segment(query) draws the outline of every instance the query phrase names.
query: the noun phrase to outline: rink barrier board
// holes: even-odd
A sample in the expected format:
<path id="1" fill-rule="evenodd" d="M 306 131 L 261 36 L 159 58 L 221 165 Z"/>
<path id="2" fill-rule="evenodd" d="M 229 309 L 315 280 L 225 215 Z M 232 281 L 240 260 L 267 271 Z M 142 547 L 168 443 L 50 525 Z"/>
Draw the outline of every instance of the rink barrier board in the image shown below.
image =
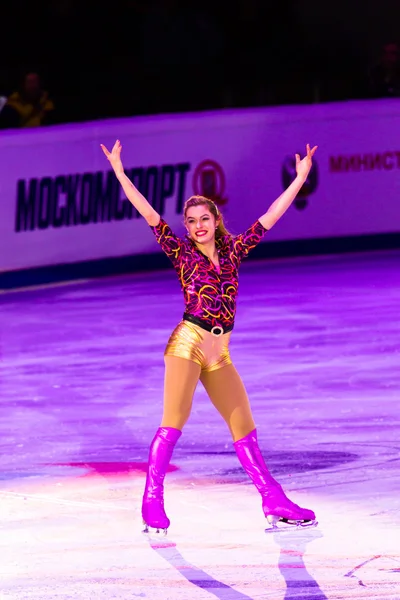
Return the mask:
<path id="1" fill-rule="evenodd" d="M 294 152 L 304 153 L 305 141 L 320 144 L 310 175 L 291 208 L 267 236 L 256 256 L 272 257 L 342 251 L 342 249 L 392 247 L 400 230 L 400 146 L 397 133 L 400 127 L 400 102 L 391 100 L 378 100 L 312 105 L 217 111 L 205 113 L 140 117 L 41 128 L 37 130 L 4 132 L 0 141 L 0 280 L 32 279 L 36 276 L 58 279 L 68 272 L 105 273 L 159 268 L 166 264 L 147 224 L 126 199 L 99 146 L 101 141 L 110 146 L 117 136 L 123 138 L 125 170 L 177 235 L 183 235 L 182 208 L 185 199 L 195 192 L 215 198 L 226 218 L 229 229 L 236 233 L 243 231 L 265 212 L 273 200 L 290 184 L 295 172 Z"/>

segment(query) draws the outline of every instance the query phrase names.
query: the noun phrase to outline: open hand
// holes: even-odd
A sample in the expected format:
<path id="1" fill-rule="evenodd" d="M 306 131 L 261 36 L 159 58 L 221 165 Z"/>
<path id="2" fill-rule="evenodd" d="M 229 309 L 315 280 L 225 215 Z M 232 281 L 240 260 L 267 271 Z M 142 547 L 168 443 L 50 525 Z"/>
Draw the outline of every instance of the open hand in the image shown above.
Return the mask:
<path id="1" fill-rule="evenodd" d="M 312 158 L 317 150 L 318 146 L 314 146 L 311 150 L 309 143 L 306 146 L 306 155 L 301 161 L 299 153 L 295 155 L 296 161 L 296 171 L 297 175 L 306 179 L 311 168 L 312 164 Z"/>
<path id="2" fill-rule="evenodd" d="M 114 145 L 110 153 L 107 148 L 102 144 L 100 145 L 105 155 L 109 161 L 116 175 L 123 173 L 124 169 L 122 164 L 121 157 L 122 146 L 119 140 L 117 140 Z"/>

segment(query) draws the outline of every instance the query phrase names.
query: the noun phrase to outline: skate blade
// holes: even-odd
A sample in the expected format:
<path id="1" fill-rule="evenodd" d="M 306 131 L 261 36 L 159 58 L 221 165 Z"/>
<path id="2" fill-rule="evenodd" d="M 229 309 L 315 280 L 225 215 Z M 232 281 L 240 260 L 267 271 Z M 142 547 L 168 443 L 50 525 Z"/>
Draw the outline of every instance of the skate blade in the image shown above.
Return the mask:
<path id="1" fill-rule="evenodd" d="M 142 531 L 142 533 L 149 536 L 156 535 L 160 536 L 161 537 L 165 537 L 167 534 L 167 528 L 160 528 L 152 527 L 148 525 L 143 521 L 143 524 L 144 528 Z"/>
<path id="2" fill-rule="evenodd" d="M 306 521 L 300 520 L 292 520 L 284 518 L 273 516 L 275 515 L 269 515 L 266 517 L 270 527 L 265 529 L 265 533 L 279 533 L 287 531 L 299 530 L 303 530 L 309 528 L 315 527 L 319 524 L 317 520 L 310 520 Z"/>

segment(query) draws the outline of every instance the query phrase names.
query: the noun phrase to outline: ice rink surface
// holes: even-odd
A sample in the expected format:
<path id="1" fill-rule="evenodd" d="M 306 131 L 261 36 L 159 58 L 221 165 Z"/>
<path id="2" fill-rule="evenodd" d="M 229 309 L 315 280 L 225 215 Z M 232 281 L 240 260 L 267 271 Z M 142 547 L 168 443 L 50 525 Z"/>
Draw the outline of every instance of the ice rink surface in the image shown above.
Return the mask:
<path id="1" fill-rule="evenodd" d="M 228 430 L 199 384 L 190 419 L 176 448 L 166 480 L 165 500 L 171 526 L 167 537 L 142 535 L 140 509 L 149 444 L 159 423 L 162 408 L 163 350 L 170 333 L 182 316 L 183 303 L 173 270 L 9 292 L 0 295 L 0 513 L 0 599 L 10 599 L 170 600 L 325 599 L 400 599 L 400 251 L 243 263 L 237 318 L 230 352 L 249 392 L 264 457 L 272 472 L 293 500 L 316 511 L 319 527 L 266 535 L 260 498 L 237 461 Z"/>

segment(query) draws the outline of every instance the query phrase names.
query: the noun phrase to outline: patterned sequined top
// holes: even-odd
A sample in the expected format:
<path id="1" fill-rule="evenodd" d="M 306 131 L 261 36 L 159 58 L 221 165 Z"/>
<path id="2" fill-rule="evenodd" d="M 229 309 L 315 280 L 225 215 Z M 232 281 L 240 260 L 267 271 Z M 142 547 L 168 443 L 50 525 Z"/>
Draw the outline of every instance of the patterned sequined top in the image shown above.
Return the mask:
<path id="1" fill-rule="evenodd" d="M 180 238 L 174 234 L 166 222 L 161 217 L 159 225 L 151 228 L 161 248 L 170 259 L 177 273 L 184 294 L 185 312 L 204 321 L 212 327 L 219 325 L 225 328 L 233 325 L 236 309 L 236 302 L 238 291 L 238 269 L 242 260 L 262 239 L 266 230 L 258 220 L 245 232 L 234 237 L 226 236 L 215 241 L 218 253 L 220 269 L 220 274 L 213 262 L 198 249 L 194 241 L 190 237 Z"/>

